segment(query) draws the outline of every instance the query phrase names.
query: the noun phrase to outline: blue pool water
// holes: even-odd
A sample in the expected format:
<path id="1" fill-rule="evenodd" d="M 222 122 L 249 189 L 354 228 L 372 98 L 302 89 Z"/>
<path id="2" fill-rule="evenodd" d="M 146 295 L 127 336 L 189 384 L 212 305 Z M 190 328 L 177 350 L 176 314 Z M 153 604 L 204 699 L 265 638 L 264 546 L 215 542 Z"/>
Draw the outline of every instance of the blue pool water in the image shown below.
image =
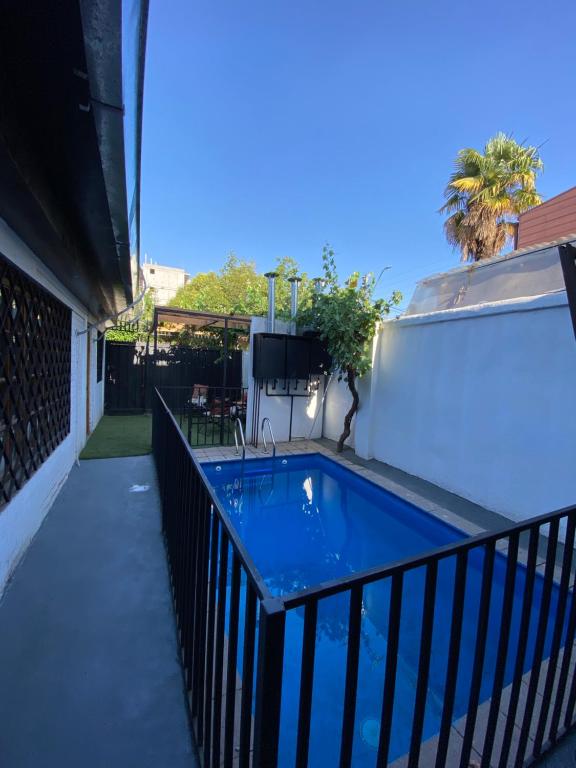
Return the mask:
<path id="1" fill-rule="evenodd" d="M 280 595 L 412 555 L 465 538 L 465 534 L 319 454 L 294 457 L 245 461 L 203 465 L 208 479 L 271 592 Z M 321 600 L 319 605 L 309 765 L 317 768 L 338 765 L 344 689 L 349 602 L 347 593 Z M 358 694 L 354 742 L 353 764 L 359 768 L 375 766 L 386 655 L 390 584 L 385 579 L 364 588 Z M 404 755 L 409 747 L 417 672 L 424 590 L 424 570 L 418 569 L 405 576 L 390 759 Z M 446 668 L 455 566 L 454 557 L 439 565 L 430 677 L 423 739 L 438 733 Z M 303 608 L 287 612 L 280 760 L 282 768 L 294 765 L 303 623 Z M 464 624 L 454 717 L 458 718 L 466 712 L 476 632 L 483 559 L 482 551 L 471 551 L 467 576 Z M 490 697 L 499 632 L 506 560 L 498 554 L 495 562 L 482 699 Z M 524 567 L 517 566 L 509 648 L 516 648 L 525 577 Z M 526 669 L 530 668 L 543 583 L 539 577 L 535 583 L 533 616 L 526 658 Z M 557 599 L 556 589 L 552 597 L 546 646 L 550 644 Z M 514 654 L 509 653 L 505 682 L 512 678 Z"/>

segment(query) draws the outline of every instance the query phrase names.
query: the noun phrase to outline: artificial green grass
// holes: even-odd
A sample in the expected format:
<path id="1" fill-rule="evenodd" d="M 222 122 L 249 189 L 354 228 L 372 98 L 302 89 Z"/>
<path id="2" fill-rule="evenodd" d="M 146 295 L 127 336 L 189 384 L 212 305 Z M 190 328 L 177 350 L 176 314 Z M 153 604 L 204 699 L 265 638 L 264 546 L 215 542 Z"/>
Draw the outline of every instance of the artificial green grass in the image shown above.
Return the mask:
<path id="1" fill-rule="evenodd" d="M 80 459 L 89 459 L 110 458 L 143 455 L 151 453 L 151 446 L 152 418 L 150 414 L 140 415 L 104 415 L 89 438 L 86 445 L 80 455 Z"/>
<path id="2" fill-rule="evenodd" d="M 151 434 L 152 418 L 149 413 L 139 415 L 104 415 L 91 435 L 80 455 L 80 459 L 94 459 L 144 455 L 151 452 Z M 232 422 L 227 419 L 224 420 L 223 443 L 220 442 L 220 422 L 201 419 L 199 423 L 193 420 L 190 426 L 190 443 L 192 447 L 212 447 L 220 445 L 234 445 L 234 436 Z M 188 424 L 186 416 L 175 415 L 186 438 L 188 438 Z"/>

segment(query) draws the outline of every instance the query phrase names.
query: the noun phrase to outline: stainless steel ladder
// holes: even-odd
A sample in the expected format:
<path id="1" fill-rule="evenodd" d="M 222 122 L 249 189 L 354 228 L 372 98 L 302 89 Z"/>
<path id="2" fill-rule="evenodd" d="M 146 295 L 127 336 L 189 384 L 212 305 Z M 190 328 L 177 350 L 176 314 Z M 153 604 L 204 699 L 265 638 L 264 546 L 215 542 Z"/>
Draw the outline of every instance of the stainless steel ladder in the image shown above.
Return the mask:
<path id="1" fill-rule="evenodd" d="M 239 448 L 238 435 L 238 431 L 239 431 L 242 447 L 242 461 L 245 461 L 246 446 L 244 433 L 242 425 L 240 419 L 236 419 L 234 423 L 234 437 L 236 449 L 236 455 L 239 455 L 240 451 Z"/>
<path id="2" fill-rule="evenodd" d="M 271 424 L 269 417 L 264 417 L 262 421 L 261 428 L 262 437 L 264 446 L 263 452 L 267 454 L 268 450 L 265 434 L 265 429 L 266 423 L 268 426 L 271 440 L 273 447 L 273 459 L 276 455 L 276 444 Z"/>

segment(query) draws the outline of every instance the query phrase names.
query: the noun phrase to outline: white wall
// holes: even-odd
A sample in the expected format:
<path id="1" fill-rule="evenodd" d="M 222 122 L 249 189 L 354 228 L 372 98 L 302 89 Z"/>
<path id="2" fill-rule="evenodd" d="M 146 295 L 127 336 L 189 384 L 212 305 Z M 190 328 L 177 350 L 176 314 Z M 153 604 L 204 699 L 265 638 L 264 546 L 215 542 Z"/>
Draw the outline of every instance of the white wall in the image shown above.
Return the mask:
<path id="1" fill-rule="evenodd" d="M 179 289 L 186 284 L 188 277 L 186 271 L 180 268 L 166 266 L 153 263 L 144 263 L 142 267 L 147 286 L 154 289 L 155 293 L 155 303 L 158 305 L 165 305 L 175 296 Z"/>
<path id="2" fill-rule="evenodd" d="M 71 432 L 18 492 L 4 509 L 0 510 L 0 594 L 14 568 L 42 522 L 54 499 L 67 476 L 86 440 L 86 387 L 87 365 L 86 353 L 87 335 L 76 336 L 75 330 L 84 330 L 90 319 L 86 310 L 14 233 L 0 218 L 0 252 L 72 309 L 71 365 Z M 95 424 L 102 412 L 103 392 L 103 381 L 96 385 L 94 365 L 91 390 L 95 396 L 91 406 L 91 420 Z M 93 345 L 94 358 L 97 352 Z"/>
<path id="3" fill-rule="evenodd" d="M 356 453 L 367 458 L 372 457 L 432 482 L 517 521 L 576 503 L 576 476 L 573 469 L 576 450 L 576 344 L 564 292 L 525 300 L 518 300 L 410 317 L 384 323 L 375 345 L 374 373 L 363 384 L 366 393 L 356 423 Z M 340 387 L 327 397 L 331 415 L 345 408 L 345 400 Z"/>
<path id="4" fill-rule="evenodd" d="M 242 378 L 242 387 L 248 387 L 252 373 L 251 364 L 251 355 L 250 350 L 242 350 L 241 354 Z"/>
<path id="5" fill-rule="evenodd" d="M 89 427 L 90 433 L 95 428 L 103 414 L 104 408 L 104 383 L 105 361 L 105 342 L 103 346 L 102 379 L 97 383 L 97 340 L 100 332 L 95 328 L 90 330 L 90 345 L 91 349 L 90 354 L 90 423 Z"/>
<path id="6" fill-rule="evenodd" d="M 313 437 L 320 437 L 322 430 L 322 418 L 321 407 L 322 389 L 312 396 L 300 397 L 294 397 L 292 415 L 292 439 L 305 438 L 311 433 Z M 290 418 L 291 398 L 287 396 L 267 396 L 265 387 L 260 393 L 260 402 L 258 432 L 260 441 L 260 425 L 265 417 L 270 418 L 276 442 L 282 442 L 287 441 L 290 435 Z M 253 405 L 257 392 L 254 380 L 252 376 L 252 353 L 253 347 L 252 338 L 255 333 L 261 333 L 266 331 L 266 318 L 258 317 L 253 317 L 251 324 L 249 353 L 247 362 L 249 373 L 249 378 L 247 408 L 246 441 L 249 442 L 252 431 Z M 287 333 L 289 329 L 289 323 L 282 321 L 276 320 L 276 333 Z M 305 382 L 299 382 L 300 389 L 295 394 L 301 393 Z M 278 392 L 282 392 L 282 382 L 277 382 Z M 270 384 L 269 392 L 273 392 Z M 291 392 L 294 383 L 291 382 Z"/>
<path id="7" fill-rule="evenodd" d="M 323 436 L 331 439 L 337 441 L 342 433 L 344 418 L 352 403 L 350 392 L 345 381 L 338 381 L 335 375 L 329 386 L 325 402 L 323 432 Z M 344 445 L 354 448 L 356 426 L 358 415 L 353 420 L 351 426 L 351 433 Z M 361 401 L 361 408 L 365 405 L 361 399 Z"/>

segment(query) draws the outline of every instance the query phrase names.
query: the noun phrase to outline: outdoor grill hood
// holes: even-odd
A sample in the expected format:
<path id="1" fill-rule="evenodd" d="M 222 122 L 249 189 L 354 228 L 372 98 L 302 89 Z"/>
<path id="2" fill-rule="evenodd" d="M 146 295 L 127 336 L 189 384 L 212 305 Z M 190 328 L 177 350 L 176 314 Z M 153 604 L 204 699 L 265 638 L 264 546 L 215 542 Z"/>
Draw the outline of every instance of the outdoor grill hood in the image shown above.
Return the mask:
<path id="1" fill-rule="evenodd" d="M 132 301 L 137 290 L 141 123 L 144 50 L 148 2 L 127 1 L 124 22 L 119 0 L 61 0 L 57 3 L 44 0 L 4 0 L 0 33 L 0 216 L 54 273 L 58 278 L 97 318 L 116 313 Z M 125 57 L 132 70 L 122 71 L 122 44 L 131 55 Z"/>

